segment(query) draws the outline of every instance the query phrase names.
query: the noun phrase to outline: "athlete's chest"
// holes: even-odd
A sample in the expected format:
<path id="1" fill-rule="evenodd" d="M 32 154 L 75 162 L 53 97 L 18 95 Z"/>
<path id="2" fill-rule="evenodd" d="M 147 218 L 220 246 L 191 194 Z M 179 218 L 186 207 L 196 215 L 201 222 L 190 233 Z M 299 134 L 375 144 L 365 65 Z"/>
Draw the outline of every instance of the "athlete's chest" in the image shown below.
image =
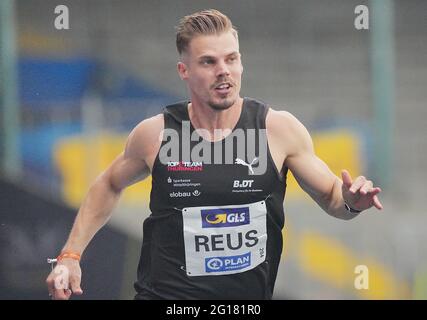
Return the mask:
<path id="1" fill-rule="evenodd" d="M 201 203 L 231 203 L 251 201 L 257 201 L 266 197 L 272 190 L 272 182 L 270 170 L 271 163 L 268 163 L 265 173 L 257 175 L 252 173 L 256 171 L 251 166 L 250 162 L 247 162 L 242 159 L 238 160 L 230 164 L 206 164 L 202 162 L 194 161 L 184 162 L 186 161 L 170 162 L 165 164 L 161 164 L 157 167 L 153 178 L 153 182 L 156 192 L 161 192 L 164 196 L 163 198 L 169 202 L 176 204 Z"/>

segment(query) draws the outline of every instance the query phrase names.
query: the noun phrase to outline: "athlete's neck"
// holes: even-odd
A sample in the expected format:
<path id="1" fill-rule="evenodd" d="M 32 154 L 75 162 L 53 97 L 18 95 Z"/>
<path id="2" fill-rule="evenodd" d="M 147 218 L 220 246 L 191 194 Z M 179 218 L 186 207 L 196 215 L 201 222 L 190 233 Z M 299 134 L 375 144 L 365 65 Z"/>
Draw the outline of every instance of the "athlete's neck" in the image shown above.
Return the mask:
<path id="1" fill-rule="evenodd" d="M 190 120 L 193 126 L 204 139 L 213 141 L 217 141 L 226 137 L 235 127 L 241 115 L 243 104 L 243 98 L 238 97 L 235 103 L 227 109 L 223 110 L 216 110 L 209 106 L 205 106 L 201 104 L 191 103 L 188 104 L 188 112 Z M 202 131 L 208 130 L 208 136 Z"/>

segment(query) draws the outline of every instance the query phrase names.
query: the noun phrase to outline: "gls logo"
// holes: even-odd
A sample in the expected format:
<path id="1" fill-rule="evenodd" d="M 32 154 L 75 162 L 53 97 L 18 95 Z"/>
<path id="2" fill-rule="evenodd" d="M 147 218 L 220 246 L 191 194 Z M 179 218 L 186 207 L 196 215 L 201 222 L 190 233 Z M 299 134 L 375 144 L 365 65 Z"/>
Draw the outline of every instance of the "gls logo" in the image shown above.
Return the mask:
<path id="1" fill-rule="evenodd" d="M 234 180 L 233 184 L 233 188 L 243 188 L 252 187 L 252 182 L 253 184 L 254 180 L 242 180 L 240 183 L 240 180 Z"/>
<path id="2" fill-rule="evenodd" d="M 233 208 L 213 209 L 209 209 L 201 210 L 202 228 L 207 228 L 230 227 L 250 224 L 249 213 L 249 207 L 244 207 L 242 208 Z"/>

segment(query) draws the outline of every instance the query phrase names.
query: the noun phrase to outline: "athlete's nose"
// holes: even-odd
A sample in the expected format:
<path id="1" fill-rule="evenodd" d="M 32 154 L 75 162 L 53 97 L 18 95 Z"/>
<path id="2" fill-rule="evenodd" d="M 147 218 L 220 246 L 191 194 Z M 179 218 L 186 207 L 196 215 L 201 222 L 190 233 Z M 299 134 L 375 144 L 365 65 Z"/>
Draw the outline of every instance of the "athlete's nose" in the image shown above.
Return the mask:
<path id="1" fill-rule="evenodd" d="M 224 61 L 220 61 L 217 65 L 216 76 L 218 77 L 229 76 L 230 74 L 230 73 L 229 69 L 227 65 Z"/>

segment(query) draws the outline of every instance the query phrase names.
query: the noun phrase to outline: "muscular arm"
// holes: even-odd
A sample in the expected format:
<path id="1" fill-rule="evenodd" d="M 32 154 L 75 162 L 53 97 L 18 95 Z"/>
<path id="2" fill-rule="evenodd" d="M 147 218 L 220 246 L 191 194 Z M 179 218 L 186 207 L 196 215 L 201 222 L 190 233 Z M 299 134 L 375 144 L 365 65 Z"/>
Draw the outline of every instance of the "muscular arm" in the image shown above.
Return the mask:
<path id="1" fill-rule="evenodd" d="M 158 137 L 163 129 L 163 116 L 159 115 L 142 122 L 132 131 L 128 138 L 124 152 L 118 156 L 106 170 L 100 174 L 90 188 L 79 210 L 67 241 L 62 251 L 76 253 L 81 255 L 93 237 L 98 231 L 109 219 L 120 197 L 122 191 L 128 186 L 144 179 L 149 175 L 153 162 L 161 142 Z M 84 293 L 80 287 L 81 271 L 78 261 L 68 257 L 61 260 L 46 280 L 49 292 L 53 299 L 69 299 L 72 293 L 77 294 Z M 60 265 L 68 270 L 65 275 L 61 273 Z M 71 284 L 63 286 L 63 282 L 56 280 L 65 278 L 65 282 Z"/>
<path id="2" fill-rule="evenodd" d="M 108 220 L 124 189 L 128 186 L 146 178 L 149 174 L 161 142 L 159 138 L 163 128 L 163 115 L 158 115 L 152 118 L 142 121 L 129 135 L 124 152 L 118 156 L 104 172 L 100 174 L 90 188 L 78 212 L 69 236 L 62 252 L 82 254 L 86 247 L 97 232 Z M 80 264 L 75 258 L 65 257 L 60 260 L 55 268 L 45 280 L 52 299 L 69 299 L 72 293 L 81 295 L 84 291 L 80 288 L 81 274 Z M 66 273 L 61 272 L 65 267 Z"/>
<path id="3" fill-rule="evenodd" d="M 143 160 L 131 158 L 127 156 L 126 151 L 117 157 L 107 170 L 99 175 L 90 188 L 80 207 L 68 239 L 62 251 L 65 252 L 76 252 L 81 254 L 96 233 L 109 219 L 113 210 L 119 199 L 122 191 L 126 186 L 143 179 L 147 176 L 147 167 Z"/>
<path id="4" fill-rule="evenodd" d="M 308 193 L 324 211 L 334 217 L 347 220 L 353 218 L 358 214 L 352 214 L 345 209 L 344 202 L 344 196 L 348 204 L 353 204 L 352 208 L 363 210 L 375 205 L 380 209 L 381 205 L 375 195 L 376 193 L 380 192 L 380 188 L 372 188 L 372 182 L 367 180 L 363 177 L 358 177 L 352 185 L 351 181 L 343 186 L 343 181 L 333 174 L 325 163 L 315 155 L 314 149 L 311 137 L 305 127 L 294 117 L 290 113 L 282 111 L 271 111 L 274 113 L 270 116 L 270 130 L 276 138 L 277 143 L 281 146 L 280 152 L 285 154 L 284 159 L 284 165 L 290 169 L 297 181 L 304 191 Z M 363 202 L 359 200 L 359 195 L 364 193 L 375 192 L 372 196 L 371 203 L 368 203 L 369 199 L 362 198 Z"/>
<path id="5" fill-rule="evenodd" d="M 128 186 L 144 179 L 150 174 L 151 164 L 151 160 L 157 149 L 160 143 L 159 139 L 159 135 L 163 127 L 163 117 L 159 114 L 158 116 L 142 121 L 129 135 L 124 152 L 118 156 L 106 170 L 100 174 L 90 188 L 79 210 L 68 239 L 62 251 L 82 253 L 90 241 L 96 233 L 109 219 L 114 208 L 117 204 L 122 191 Z"/>

